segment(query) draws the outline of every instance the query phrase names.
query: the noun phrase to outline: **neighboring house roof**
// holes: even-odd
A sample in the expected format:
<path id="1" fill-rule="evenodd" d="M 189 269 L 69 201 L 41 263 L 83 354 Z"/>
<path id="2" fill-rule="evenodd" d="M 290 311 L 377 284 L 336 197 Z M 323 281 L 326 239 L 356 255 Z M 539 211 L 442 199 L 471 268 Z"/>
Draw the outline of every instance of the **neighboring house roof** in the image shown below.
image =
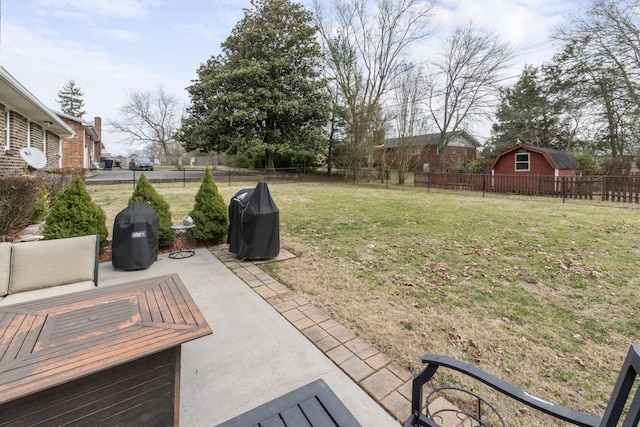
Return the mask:
<path id="1" fill-rule="evenodd" d="M 536 147 L 525 145 L 517 145 L 502 152 L 497 156 L 492 165 L 492 169 L 500 158 L 514 151 L 521 149 L 537 153 L 542 154 L 553 167 L 557 169 L 579 169 L 580 165 L 577 159 L 573 154 L 549 148 Z"/>
<path id="2" fill-rule="evenodd" d="M 429 145 L 437 145 L 440 139 L 441 135 L 440 133 L 431 133 L 433 134 L 417 135 L 412 137 L 411 146 L 422 147 Z M 458 131 L 454 132 L 447 132 L 444 137 L 449 140 L 457 136 L 467 140 L 474 147 L 480 147 L 481 145 L 479 141 L 465 131 Z M 402 138 L 389 138 L 384 140 L 384 144 L 379 148 L 394 148 L 398 146 L 402 140 Z"/>
<path id="3" fill-rule="evenodd" d="M 54 112 L 60 117 L 65 118 L 71 121 L 74 121 L 81 125 L 90 137 L 94 142 L 101 142 L 101 136 L 98 134 L 93 122 L 89 122 L 77 117 L 72 116 L 58 111 Z"/>
<path id="4" fill-rule="evenodd" d="M 60 136 L 74 135 L 76 133 L 53 112 L 43 104 L 11 75 L 5 68 L 0 66 L 0 101 L 10 109 L 24 116 L 29 120 L 38 124 L 47 130 Z"/>

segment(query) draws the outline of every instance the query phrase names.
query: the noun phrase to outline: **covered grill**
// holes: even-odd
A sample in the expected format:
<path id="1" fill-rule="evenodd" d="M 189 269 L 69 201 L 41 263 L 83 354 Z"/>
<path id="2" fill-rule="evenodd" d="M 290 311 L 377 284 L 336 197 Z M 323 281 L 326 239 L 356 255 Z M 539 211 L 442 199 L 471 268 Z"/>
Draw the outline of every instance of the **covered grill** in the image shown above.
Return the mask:
<path id="1" fill-rule="evenodd" d="M 121 270 L 131 270 L 144 269 L 150 266 L 157 259 L 159 240 L 159 219 L 157 213 L 152 208 L 141 202 L 134 202 L 125 209 L 118 213 L 114 221 L 112 247 L 112 263 L 115 268 Z"/>
<path id="2" fill-rule="evenodd" d="M 239 257 L 245 259 L 266 259 L 276 257 L 279 253 L 280 246 L 279 233 L 279 210 L 271 197 L 266 181 L 260 181 L 254 189 L 244 189 L 235 194 L 229 206 L 229 230 L 227 240 L 230 252 L 234 253 Z"/>

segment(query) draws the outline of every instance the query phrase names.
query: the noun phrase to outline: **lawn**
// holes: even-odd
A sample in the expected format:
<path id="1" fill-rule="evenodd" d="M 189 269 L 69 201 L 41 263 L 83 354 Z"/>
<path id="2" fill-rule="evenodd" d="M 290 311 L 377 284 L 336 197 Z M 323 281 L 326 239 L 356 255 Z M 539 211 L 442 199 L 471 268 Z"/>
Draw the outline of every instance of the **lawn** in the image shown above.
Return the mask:
<path id="1" fill-rule="evenodd" d="M 306 183 L 272 183 L 269 188 L 280 211 L 281 246 L 298 255 L 296 259 L 268 266 L 268 272 L 286 285 L 303 294 L 402 365 L 416 373 L 420 368 L 420 357 L 423 352 L 445 354 L 476 365 L 539 396 L 594 415 L 601 415 L 630 343 L 640 343 L 640 317 L 638 313 L 640 274 L 640 206 L 635 205 L 559 199 L 432 191 L 412 188 L 386 188 L 379 186 Z M 129 185 L 87 186 L 94 200 L 105 209 L 109 229 L 117 212 L 124 208 L 133 188 Z M 199 184 L 153 184 L 169 203 L 176 223 L 190 211 Z M 502 403 L 510 425 L 551 425 L 534 419 L 530 413 Z M 233 185 L 219 184 L 218 189 L 227 203 L 240 188 L 254 187 L 255 183 Z M 445 379 L 457 381 L 454 375 Z"/>

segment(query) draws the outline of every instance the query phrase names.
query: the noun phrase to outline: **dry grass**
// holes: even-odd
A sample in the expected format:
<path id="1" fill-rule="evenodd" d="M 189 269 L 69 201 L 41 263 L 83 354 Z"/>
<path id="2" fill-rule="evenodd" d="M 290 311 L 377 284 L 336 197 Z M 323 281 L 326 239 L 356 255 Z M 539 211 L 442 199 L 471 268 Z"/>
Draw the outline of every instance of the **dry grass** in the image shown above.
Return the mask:
<path id="1" fill-rule="evenodd" d="M 640 319 L 636 308 L 640 297 L 640 231 L 639 206 L 550 199 L 467 193 L 427 192 L 422 189 L 387 189 L 376 186 L 310 184 L 270 184 L 271 192 L 280 210 L 281 245 L 299 256 L 295 259 L 269 266 L 270 273 L 323 308 L 395 360 L 417 373 L 422 353 L 444 354 L 476 365 L 543 398 L 598 416 L 602 414 L 629 343 L 640 341 Z M 176 222 L 191 209 L 197 186 L 185 188 L 181 185 L 153 185 L 171 204 Z M 497 403 L 511 426 L 544 426 L 552 424 L 512 403 Z M 104 207 L 110 220 L 127 204 L 109 209 L 123 188 L 89 187 L 95 200 Z M 255 185 L 218 186 L 227 202 L 239 189 Z M 445 375 L 442 381 L 460 381 L 454 376 Z"/>

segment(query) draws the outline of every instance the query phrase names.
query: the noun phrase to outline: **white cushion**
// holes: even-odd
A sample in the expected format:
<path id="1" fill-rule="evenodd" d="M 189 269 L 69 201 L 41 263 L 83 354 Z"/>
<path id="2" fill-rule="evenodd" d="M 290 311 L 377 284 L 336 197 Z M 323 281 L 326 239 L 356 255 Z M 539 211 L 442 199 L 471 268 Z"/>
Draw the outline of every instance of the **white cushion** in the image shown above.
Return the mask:
<path id="1" fill-rule="evenodd" d="M 57 286 L 12 294 L 6 296 L 0 300 L 0 306 L 3 306 L 20 303 L 53 296 L 62 295 L 83 290 L 95 288 L 93 281 L 84 281 L 66 285 Z"/>
<path id="2" fill-rule="evenodd" d="M 11 243 L 2 242 L 0 245 L 0 297 L 4 296 L 8 294 L 9 283 L 10 277 L 11 255 L 12 245 Z"/>
<path id="3" fill-rule="evenodd" d="M 9 294 L 86 281 L 93 281 L 95 268 L 97 262 L 96 255 L 97 235 L 32 242 L 23 242 L 14 244 L 12 249 L 11 274 L 9 289 Z"/>

